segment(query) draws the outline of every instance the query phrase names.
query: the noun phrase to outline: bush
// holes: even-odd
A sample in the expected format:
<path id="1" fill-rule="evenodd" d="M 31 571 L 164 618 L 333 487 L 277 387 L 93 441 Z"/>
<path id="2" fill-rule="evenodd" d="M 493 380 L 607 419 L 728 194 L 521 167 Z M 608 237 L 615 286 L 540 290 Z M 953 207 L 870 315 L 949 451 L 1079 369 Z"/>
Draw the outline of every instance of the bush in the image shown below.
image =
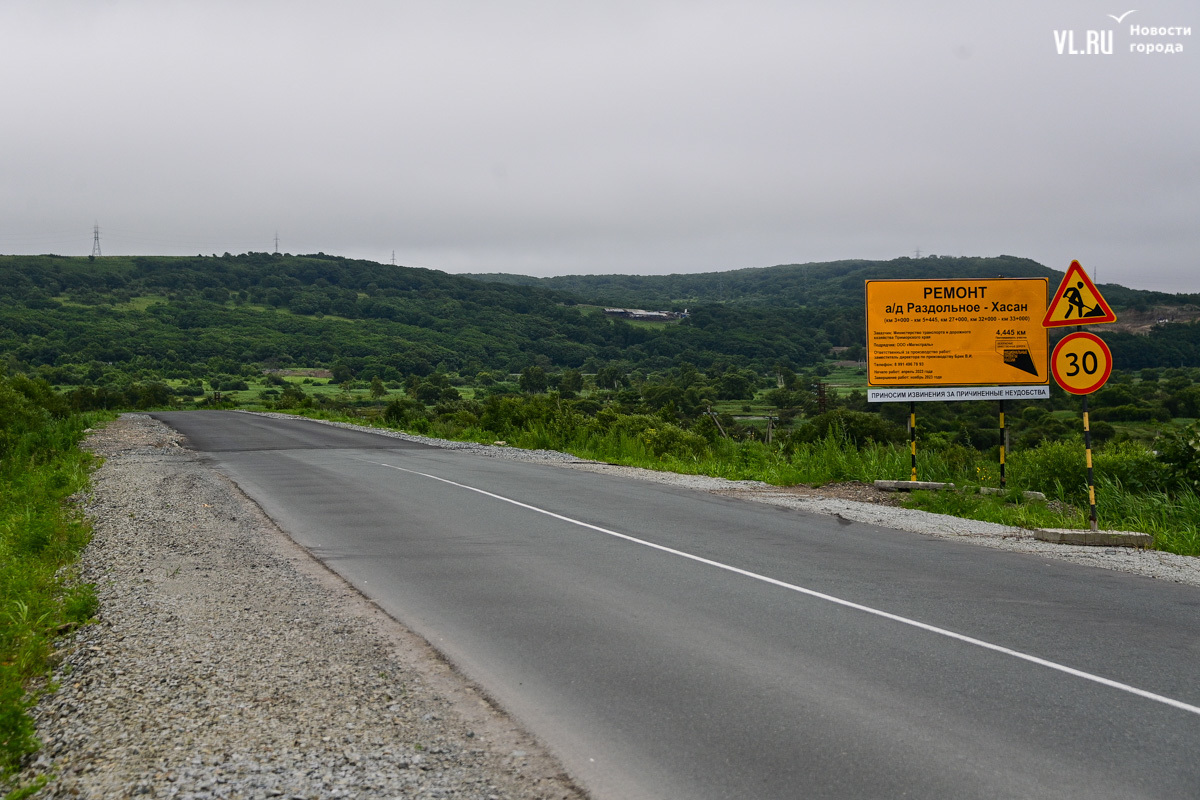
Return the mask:
<path id="1" fill-rule="evenodd" d="M 643 431 L 643 440 L 649 450 L 659 457 L 667 455 L 683 459 L 693 459 L 705 455 L 708 450 L 708 441 L 702 436 L 682 429 L 672 424 L 662 424 Z"/>
<path id="2" fill-rule="evenodd" d="M 1173 485 L 1180 487 L 1187 487 L 1196 492 L 1200 492 L 1200 423 L 1193 423 L 1180 430 L 1161 436 L 1156 442 L 1158 453 L 1157 461 L 1166 471 Z"/>
<path id="3" fill-rule="evenodd" d="M 1049 497 L 1074 502 L 1087 495 L 1085 454 L 1082 442 L 1077 439 L 1062 441 L 1049 441 L 1031 449 L 1014 452 L 1008 459 L 1008 476 L 1015 485 L 1042 492 Z"/>
<path id="4" fill-rule="evenodd" d="M 1015 484 L 1073 503 L 1086 503 L 1088 498 L 1086 452 L 1080 438 L 1070 440 L 1046 443 L 1034 449 L 1015 453 L 1008 459 L 1009 474 Z M 1093 452 L 1094 476 L 1097 485 L 1117 485 L 1131 492 L 1161 492 L 1171 484 L 1170 471 L 1145 447 L 1135 442 L 1120 442 L 1109 445 L 1106 449 Z"/>
<path id="5" fill-rule="evenodd" d="M 418 419 L 424 419 L 427 424 L 425 406 L 418 401 L 407 397 L 393 399 L 383 409 L 383 418 L 389 423 L 398 427 L 408 426 Z"/>
<path id="6" fill-rule="evenodd" d="M 1098 408 L 1091 413 L 1091 417 L 1096 420 L 1110 421 L 1152 421 L 1160 419 L 1169 418 L 1169 413 L 1161 406 L 1145 406 L 1133 404 L 1124 404 L 1106 408 Z"/>
<path id="7" fill-rule="evenodd" d="M 794 434 L 797 441 L 805 443 L 812 443 L 830 437 L 847 440 L 857 447 L 861 447 L 871 442 L 883 444 L 901 442 L 908 437 L 903 428 L 873 413 L 847 410 L 838 408 L 818 415 L 799 428 Z"/>
<path id="8" fill-rule="evenodd" d="M 289 382 L 283 389 L 278 399 L 275 403 L 275 408 L 282 409 L 307 408 L 312 407 L 312 399 L 308 397 L 301 386 L 297 384 Z"/>
<path id="9" fill-rule="evenodd" d="M 1171 470 L 1156 458 L 1155 454 L 1140 442 L 1126 441 L 1112 444 L 1094 453 L 1095 476 L 1098 484 L 1116 484 L 1127 491 L 1140 494 L 1164 492 L 1172 486 Z"/>

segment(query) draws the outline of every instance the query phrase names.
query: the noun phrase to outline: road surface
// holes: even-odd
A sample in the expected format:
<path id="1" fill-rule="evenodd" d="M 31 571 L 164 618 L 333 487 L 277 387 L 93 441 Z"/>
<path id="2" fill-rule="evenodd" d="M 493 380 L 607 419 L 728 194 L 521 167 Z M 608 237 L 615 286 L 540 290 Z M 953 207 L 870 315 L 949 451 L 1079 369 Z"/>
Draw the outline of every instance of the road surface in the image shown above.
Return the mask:
<path id="1" fill-rule="evenodd" d="M 574 776 L 598 798 L 1016 798 L 1197 797 L 1200 793 L 1200 591 L 1194 588 L 663 486 L 546 465 L 488 458 L 315 423 L 230 412 L 155 413 L 186 436 L 298 541 L 405 625 L 420 633 L 550 746 Z"/>

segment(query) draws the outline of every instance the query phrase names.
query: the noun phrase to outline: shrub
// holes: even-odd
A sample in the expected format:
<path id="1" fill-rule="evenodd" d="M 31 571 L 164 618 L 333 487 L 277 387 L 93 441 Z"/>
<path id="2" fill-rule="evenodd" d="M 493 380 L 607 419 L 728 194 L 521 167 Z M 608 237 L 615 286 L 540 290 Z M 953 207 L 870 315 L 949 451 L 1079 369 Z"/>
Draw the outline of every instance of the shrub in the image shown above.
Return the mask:
<path id="1" fill-rule="evenodd" d="M 25 713 L 30 701 L 24 683 L 48 669 L 52 638 L 61 626 L 86 620 L 96 610 L 95 595 L 88 587 L 69 587 L 67 566 L 87 541 L 88 528 L 65 507 L 64 498 L 85 487 L 89 457 L 74 447 L 89 420 L 76 416 L 57 417 L 51 410 L 64 407 L 60 398 L 41 397 L 42 388 L 24 379 L 9 379 L 0 374 L 0 778 L 5 778 L 18 768 L 21 758 L 37 749 L 33 724 Z"/>
<path id="2" fill-rule="evenodd" d="M 662 424 L 643 431 L 643 440 L 649 450 L 659 457 L 666 455 L 684 459 L 700 457 L 708 451 L 708 442 L 704 437 L 670 424 Z"/>
<path id="3" fill-rule="evenodd" d="M 1008 472 L 1014 484 L 1045 493 L 1049 497 L 1076 502 L 1087 495 L 1086 478 L 1086 466 L 1083 446 L 1081 441 L 1074 439 L 1065 441 L 1049 441 L 1031 449 L 1014 452 L 1008 460 Z"/>
<path id="4" fill-rule="evenodd" d="M 1142 444 L 1134 441 L 1125 441 L 1112 444 L 1094 454 L 1095 475 L 1097 483 L 1117 484 L 1127 491 L 1137 493 L 1153 493 L 1166 491 L 1171 486 L 1171 474 L 1169 469 L 1155 457 L 1154 453 Z"/>
<path id="5" fill-rule="evenodd" d="M 1180 430 L 1161 436 L 1156 442 L 1158 453 L 1157 461 L 1166 471 L 1175 486 L 1188 488 L 1200 493 L 1200 423 L 1193 423 Z"/>
<path id="6" fill-rule="evenodd" d="M 1071 440 L 1046 443 L 1034 449 L 1015 453 L 1007 460 L 1013 482 L 1068 502 L 1086 502 L 1088 497 L 1085 447 L 1079 437 Z M 1103 450 L 1093 452 L 1094 476 L 1097 485 L 1117 485 L 1131 492 L 1161 492 L 1171 484 L 1170 471 L 1143 445 L 1128 441 L 1111 444 Z"/>
<path id="7" fill-rule="evenodd" d="M 891 443 L 903 441 L 906 437 L 906 431 L 898 425 L 887 421 L 875 413 L 853 411 L 839 408 L 818 415 L 810 420 L 796 431 L 796 437 L 799 442 L 812 443 L 830 437 L 848 440 L 858 448 L 870 442 L 881 443 Z"/>
<path id="8" fill-rule="evenodd" d="M 407 397 L 395 398 L 387 404 L 383 411 L 383 418 L 390 424 L 401 427 L 409 425 L 418 419 L 424 419 L 428 422 L 424 405 L 418 401 Z"/>

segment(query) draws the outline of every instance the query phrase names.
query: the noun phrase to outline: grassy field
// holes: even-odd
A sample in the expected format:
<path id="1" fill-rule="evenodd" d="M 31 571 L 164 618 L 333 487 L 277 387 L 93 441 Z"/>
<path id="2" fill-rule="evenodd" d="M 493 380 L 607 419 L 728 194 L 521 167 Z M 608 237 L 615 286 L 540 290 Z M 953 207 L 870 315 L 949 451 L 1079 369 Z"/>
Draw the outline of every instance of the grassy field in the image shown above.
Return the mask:
<path id="1" fill-rule="evenodd" d="M 833 366 L 828 375 L 819 379 L 831 386 L 847 390 L 859 389 L 865 391 L 868 385 L 867 369 L 865 363 L 858 366 Z"/>

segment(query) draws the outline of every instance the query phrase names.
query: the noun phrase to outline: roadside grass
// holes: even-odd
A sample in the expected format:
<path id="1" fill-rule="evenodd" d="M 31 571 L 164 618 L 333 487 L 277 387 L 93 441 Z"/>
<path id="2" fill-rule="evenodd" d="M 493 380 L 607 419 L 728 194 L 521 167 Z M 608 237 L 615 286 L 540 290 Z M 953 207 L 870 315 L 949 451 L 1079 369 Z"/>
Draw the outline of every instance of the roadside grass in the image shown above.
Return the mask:
<path id="1" fill-rule="evenodd" d="M 76 447 L 86 428 L 112 416 L 97 414 L 55 417 L 8 386 L 9 382 L 0 375 L 0 519 L 0 789 L 9 792 L 8 797 L 25 796 L 33 787 L 13 787 L 7 784 L 25 756 L 38 750 L 33 723 L 26 711 L 36 698 L 29 690 L 33 679 L 47 676 L 52 664 L 54 638 L 89 620 L 98 608 L 93 586 L 77 582 L 72 564 L 90 538 L 90 528 L 81 514 L 66 502 L 68 497 L 87 488 L 93 457 Z"/>
<path id="2" fill-rule="evenodd" d="M 1100 480 L 1096 489 L 1098 526 L 1101 530 L 1123 530 L 1152 534 L 1154 549 L 1187 556 L 1200 556 L 1200 500 L 1194 492 L 1183 491 L 1169 495 L 1165 493 L 1132 493 L 1109 481 Z M 968 490 L 953 492 L 915 491 L 905 502 L 905 507 L 1025 528 L 1054 528 L 1085 529 L 1090 527 L 1089 505 L 1049 504 L 1044 502 L 1025 500 L 1017 489 L 1006 496 L 981 495 Z"/>
<path id="3" fill-rule="evenodd" d="M 904 500 L 904 507 L 965 518 L 1024 528 L 1063 528 L 1086 527 L 1073 506 L 1057 511 L 1045 502 L 1026 500 L 1018 489 L 1003 495 L 987 495 L 978 493 L 979 486 L 969 486 L 959 491 L 916 491 Z"/>

